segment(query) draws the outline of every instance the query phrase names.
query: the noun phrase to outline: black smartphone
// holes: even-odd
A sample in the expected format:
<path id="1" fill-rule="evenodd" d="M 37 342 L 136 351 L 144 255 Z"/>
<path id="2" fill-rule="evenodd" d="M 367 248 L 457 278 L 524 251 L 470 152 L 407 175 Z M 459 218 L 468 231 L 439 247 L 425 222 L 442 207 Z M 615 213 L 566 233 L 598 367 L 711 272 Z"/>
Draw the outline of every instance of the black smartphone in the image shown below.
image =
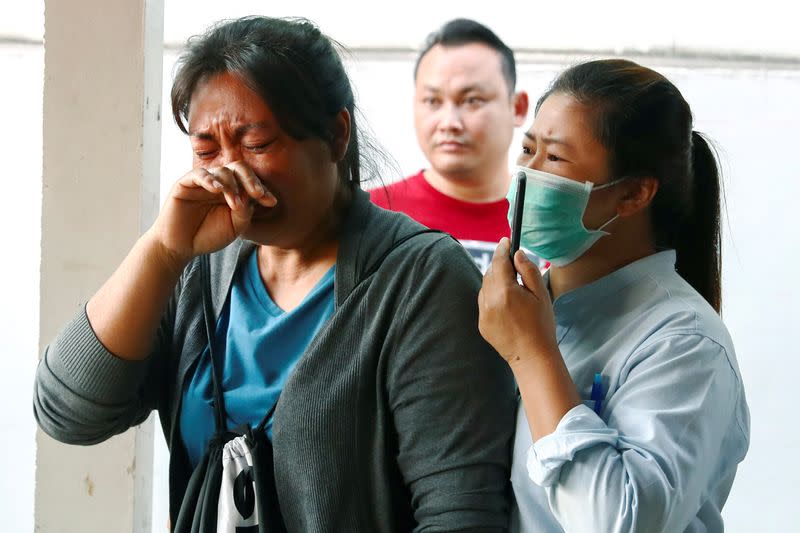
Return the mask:
<path id="1" fill-rule="evenodd" d="M 526 183 L 526 176 L 524 172 L 519 171 L 514 178 L 516 181 L 516 196 L 514 200 L 513 213 L 511 229 L 511 243 L 510 256 L 513 265 L 513 257 L 520 246 L 520 240 Z"/>

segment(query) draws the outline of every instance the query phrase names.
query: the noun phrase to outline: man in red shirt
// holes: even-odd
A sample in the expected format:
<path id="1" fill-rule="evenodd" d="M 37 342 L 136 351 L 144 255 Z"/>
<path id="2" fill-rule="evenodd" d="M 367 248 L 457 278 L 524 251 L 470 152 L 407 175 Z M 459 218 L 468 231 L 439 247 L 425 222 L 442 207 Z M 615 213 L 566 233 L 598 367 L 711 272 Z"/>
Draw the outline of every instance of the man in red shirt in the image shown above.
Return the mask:
<path id="1" fill-rule="evenodd" d="M 372 201 L 381 207 L 405 213 L 426 226 L 448 232 L 463 243 L 483 272 L 488 266 L 494 249 L 501 238 L 509 236 L 507 191 L 509 184 L 508 152 L 514 128 L 522 125 L 527 115 L 528 99 L 526 92 L 515 92 L 516 75 L 514 53 L 487 27 L 469 19 L 456 19 L 447 23 L 429 36 L 415 66 L 414 121 L 419 144 L 431 167 L 396 183 L 370 191 Z"/>

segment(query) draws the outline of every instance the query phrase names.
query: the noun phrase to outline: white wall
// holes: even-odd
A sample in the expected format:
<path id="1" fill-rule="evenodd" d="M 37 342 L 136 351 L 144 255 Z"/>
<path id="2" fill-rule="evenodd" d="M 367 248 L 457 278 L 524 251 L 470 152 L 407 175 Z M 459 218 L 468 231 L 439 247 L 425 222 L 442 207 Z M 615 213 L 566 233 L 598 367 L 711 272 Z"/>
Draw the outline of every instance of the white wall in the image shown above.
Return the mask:
<path id="1" fill-rule="evenodd" d="M 2 82 L 3 124 L 0 128 L 0 146 L 4 152 L 2 178 L 5 184 L 3 207 L 0 211 L 0 225 L 3 229 L 0 262 L 0 293 L 3 303 L 0 308 L 0 448 L 0 514 L 3 531 L 32 531 L 34 518 L 35 448 L 36 427 L 32 414 L 32 383 L 37 361 L 39 329 L 39 252 L 41 212 L 43 51 L 41 47 L 22 45 L 0 46 L 0 72 L 13 72 L 16 83 Z"/>
<path id="2" fill-rule="evenodd" d="M 727 232 L 723 249 L 723 316 L 735 343 L 752 416 L 751 449 L 738 475 L 725 515 L 730 531 L 800 531 L 800 491 L 796 482 L 800 474 L 800 426 L 795 404 L 797 385 L 800 374 L 800 350 L 797 339 L 800 293 L 798 278 L 800 259 L 800 237 L 797 230 L 797 200 L 800 196 L 800 167 L 797 156 L 800 121 L 800 72 L 771 72 L 746 71 L 730 73 L 722 80 L 712 72 L 698 77 L 685 74 L 688 97 L 698 104 L 699 126 L 714 135 L 723 149 L 727 168 Z"/>
<path id="3" fill-rule="evenodd" d="M 0 38 L 40 41 L 43 37 L 44 27 L 44 0 L 28 0 L 24 2 L 18 2 L 14 0 L 0 0 Z"/>
<path id="4" fill-rule="evenodd" d="M 324 2 L 317 0 L 298 0 L 266 3 L 261 0 L 239 0 L 233 3 L 206 1 L 200 2 L 167 1 L 165 42 L 182 43 L 187 36 L 199 32 L 211 21 L 257 13 L 272 16 L 304 16 L 313 20 L 327 33 L 348 46 L 399 47 L 416 48 L 428 32 L 441 23 L 455 17 L 471 17 L 489 25 L 512 47 L 542 50 L 651 50 L 704 51 L 797 57 L 800 53 L 800 39 L 797 39 L 795 17 L 789 15 L 792 3 L 782 0 L 761 0 L 757 3 L 719 0 L 674 0 L 658 3 L 631 0 L 548 2 L 505 0 L 501 2 L 461 2 L 455 10 L 453 2 L 433 2 L 429 0 L 407 0 L 400 2 L 378 2 L 367 0 Z"/>

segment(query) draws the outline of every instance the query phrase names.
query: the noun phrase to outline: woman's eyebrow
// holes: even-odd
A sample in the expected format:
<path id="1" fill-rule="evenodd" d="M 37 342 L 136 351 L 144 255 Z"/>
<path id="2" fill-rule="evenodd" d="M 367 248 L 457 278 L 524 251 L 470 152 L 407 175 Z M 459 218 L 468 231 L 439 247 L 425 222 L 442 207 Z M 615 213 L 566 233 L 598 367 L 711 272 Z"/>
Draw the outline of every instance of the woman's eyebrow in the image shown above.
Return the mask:
<path id="1" fill-rule="evenodd" d="M 235 129 L 235 135 L 240 136 L 251 130 L 256 129 L 269 128 L 269 123 L 265 121 L 259 122 L 246 124 L 239 126 Z"/>
<path id="2" fill-rule="evenodd" d="M 211 134 L 207 132 L 199 131 L 201 132 L 195 131 L 193 132 L 189 132 L 190 137 L 202 140 L 214 140 L 214 136 Z"/>
<path id="3" fill-rule="evenodd" d="M 541 141 L 546 144 L 558 144 L 563 146 L 567 148 L 571 148 L 571 144 L 559 137 L 548 136 L 546 137 L 541 137 Z M 526 131 L 523 135 L 530 140 L 536 142 L 536 136 Z"/>
<path id="4" fill-rule="evenodd" d="M 243 124 L 234 128 L 234 134 L 237 136 L 241 136 L 251 130 L 255 129 L 268 128 L 270 123 L 266 121 L 261 121 L 259 122 Z M 190 137 L 205 140 L 215 140 L 215 136 L 206 130 L 201 131 L 190 131 L 189 133 Z"/>

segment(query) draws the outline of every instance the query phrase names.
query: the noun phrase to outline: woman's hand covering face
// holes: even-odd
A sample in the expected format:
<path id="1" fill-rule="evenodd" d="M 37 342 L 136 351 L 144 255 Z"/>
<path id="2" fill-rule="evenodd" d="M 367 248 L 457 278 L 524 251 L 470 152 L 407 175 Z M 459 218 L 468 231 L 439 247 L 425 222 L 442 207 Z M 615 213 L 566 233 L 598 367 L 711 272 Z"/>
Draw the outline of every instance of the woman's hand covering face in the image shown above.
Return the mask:
<path id="1" fill-rule="evenodd" d="M 244 163 L 239 161 L 215 168 L 197 168 L 184 175 L 172 188 L 154 228 L 159 239 L 167 251 L 179 261 L 185 262 L 198 255 L 215 251 L 227 246 L 249 227 L 255 204 L 270 208 L 277 205 L 277 200 L 256 176 L 252 169 Z"/>

